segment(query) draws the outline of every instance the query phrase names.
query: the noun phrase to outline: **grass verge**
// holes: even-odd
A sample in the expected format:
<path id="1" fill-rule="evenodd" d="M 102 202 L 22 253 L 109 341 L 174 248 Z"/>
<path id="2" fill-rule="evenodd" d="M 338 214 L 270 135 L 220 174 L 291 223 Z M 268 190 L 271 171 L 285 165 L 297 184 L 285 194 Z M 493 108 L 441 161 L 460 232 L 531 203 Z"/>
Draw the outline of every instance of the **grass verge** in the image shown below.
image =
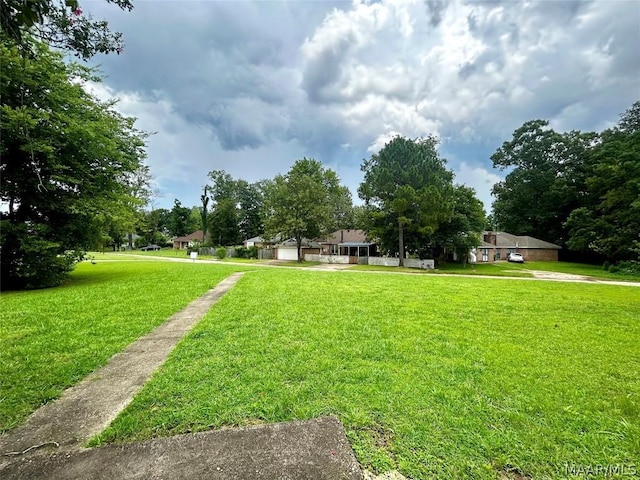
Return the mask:
<path id="1" fill-rule="evenodd" d="M 149 331 L 240 267 L 153 261 L 107 262 L 108 257 L 97 257 L 97 264 L 81 263 L 64 286 L 50 289 L 22 292 L 7 292 L 0 295 L 2 306 L 0 314 L 0 433 L 10 429 L 22 422 L 35 409 L 60 395 L 63 390 L 76 383 L 134 340 Z"/>
<path id="2" fill-rule="evenodd" d="M 246 274 L 181 343 L 164 366 L 115 422 L 92 443 L 122 442 L 228 426 L 312 418 L 333 413 L 343 421 L 359 461 L 376 472 L 395 468 L 411 478 L 462 478 L 493 479 L 517 474 L 534 478 L 569 478 L 565 465 L 637 464 L 640 448 L 640 288 L 614 286 L 428 276 L 348 274 L 271 269 Z"/>
<path id="3" fill-rule="evenodd" d="M 478 264 L 473 265 L 467 264 L 464 268 L 461 264 L 455 263 L 447 263 L 434 270 L 400 267 L 369 265 L 354 265 L 350 270 L 371 271 L 380 271 L 394 273 L 433 274 L 457 274 L 487 276 L 514 277 L 533 277 L 532 274 L 521 269 L 517 269 L 511 268 L 511 264 L 496 263 Z"/>

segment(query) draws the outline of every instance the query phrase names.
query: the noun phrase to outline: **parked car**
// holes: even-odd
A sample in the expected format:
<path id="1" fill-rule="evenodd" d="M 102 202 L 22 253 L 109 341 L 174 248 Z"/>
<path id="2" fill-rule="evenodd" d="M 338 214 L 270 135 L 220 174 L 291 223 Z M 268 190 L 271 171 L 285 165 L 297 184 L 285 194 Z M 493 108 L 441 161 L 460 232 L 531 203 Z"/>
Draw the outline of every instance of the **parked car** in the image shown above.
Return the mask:
<path id="1" fill-rule="evenodd" d="M 519 253 L 509 253 L 508 257 L 507 258 L 508 262 L 524 263 L 524 257 Z"/>
<path id="2" fill-rule="evenodd" d="M 140 250 L 143 251 L 156 251 L 161 249 L 161 247 L 157 245 L 148 245 L 146 246 L 141 248 Z"/>

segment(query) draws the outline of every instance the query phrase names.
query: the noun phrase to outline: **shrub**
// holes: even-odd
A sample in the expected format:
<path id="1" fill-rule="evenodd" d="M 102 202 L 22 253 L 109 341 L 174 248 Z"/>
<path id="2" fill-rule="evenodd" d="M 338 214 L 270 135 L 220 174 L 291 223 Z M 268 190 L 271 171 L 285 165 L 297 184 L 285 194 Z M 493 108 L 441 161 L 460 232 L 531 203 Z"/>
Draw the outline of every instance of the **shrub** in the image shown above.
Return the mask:
<path id="1" fill-rule="evenodd" d="M 224 247 L 220 247 L 216 249 L 216 255 L 218 259 L 222 260 L 226 258 L 227 256 L 227 249 Z"/>
<path id="2" fill-rule="evenodd" d="M 251 258 L 256 259 L 258 258 L 258 247 L 254 245 L 254 246 L 249 247 L 247 250 L 247 258 Z"/>
<path id="3" fill-rule="evenodd" d="M 617 265 L 611 265 L 609 268 L 609 272 L 612 273 L 618 273 L 620 271 L 620 267 Z"/>
<path id="4" fill-rule="evenodd" d="M 46 238 L 49 231 L 46 225 L 13 224 L 9 222 L 2 222 L 0 230 L 0 250 L 2 254 L 0 286 L 2 290 L 12 290 L 45 288 L 59 285 L 63 282 L 76 263 L 82 260 L 84 256 L 84 252 L 80 250 L 63 250 L 60 244 Z"/>
<path id="5" fill-rule="evenodd" d="M 623 261 L 619 262 L 617 266 L 618 266 L 620 273 L 628 274 L 633 275 L 640 275 L 640 262 L 638 261 L 628 260 L 630 261 Z"/>
<path id="6" fill-rule="evenodd" d="M 608 271 L 610 267 L 610 265 L 609 261 L 605 261 L 603 264 L 603 270 Z"/>

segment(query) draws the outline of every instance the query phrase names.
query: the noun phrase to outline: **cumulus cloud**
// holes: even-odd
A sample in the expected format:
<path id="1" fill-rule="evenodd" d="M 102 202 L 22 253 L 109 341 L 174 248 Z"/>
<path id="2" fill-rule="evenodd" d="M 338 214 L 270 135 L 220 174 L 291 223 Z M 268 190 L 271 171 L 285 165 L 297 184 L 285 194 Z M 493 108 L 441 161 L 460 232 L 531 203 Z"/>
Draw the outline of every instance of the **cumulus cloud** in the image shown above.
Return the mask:
<path id="1" fill-rule="evenodd" d="M 248 179 L 268 177 L 285 170 L 298 158 L 311 155 L 336 169 L 354 192 L 362 177 L 359 168 L 362 159 L 379 150 L 392 135 L 399 134 L 412 138 L 433 134 L 440 136 L 445 156 L 462 161 L 451 161 L 459 180 L 474 186 L 487 207 L 491 185 L 498 177 L 493 174 L 488 156 L 524 122 L 536 118 L 548 119 L 558 130 L 598 130 L 615 123 L 617 115 L 638 99 L 640 20 L 635 2 L 588 1 L 480 2 L 473 0 L 438 1 L 406 0 L 358 1 L 347 2 L 137 2 L 133 13 L 120 12 L 103 2 L 90 2 L 87 9 L 110 20 L 114 29 L 123 31 L 126 44 L 124 55 L 100 59 L 109 90 L 122 98 L 121 106 L 158 134 L 150 139 L 149 162 L 164 187 L 177 195 L 205 182 L 208 170 L 222 168 Z"/>

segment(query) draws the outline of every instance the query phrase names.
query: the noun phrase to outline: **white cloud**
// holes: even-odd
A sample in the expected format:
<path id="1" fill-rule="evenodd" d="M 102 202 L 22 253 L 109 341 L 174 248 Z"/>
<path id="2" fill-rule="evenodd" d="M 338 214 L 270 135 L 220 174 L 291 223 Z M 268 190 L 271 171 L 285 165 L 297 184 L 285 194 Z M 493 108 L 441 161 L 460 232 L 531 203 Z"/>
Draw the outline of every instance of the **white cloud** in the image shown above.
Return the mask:
<path id="1" fill-rule="evenodd" d="M 139 2 L 133 12 L 113 14 L 114 28 L 123 31 L 126 44 L 124 55 L 105 59 L 103 69 L 107 74 L 103 94 L 121 96 L 120 110 L 139 117 L 139 127 L 159 132 L 149 140 L 149 164 L 168 196 L 187 195 L 182 203 L 191 204 L 191 189 L 198 190 L 211 169 L 225 169 L 234 176 L 254 180 L 285 171 L 298 158 L 311 155 L 345 175 L 343 180 L 354 192 L 361 179 L 360 160 L 381 148 L 396 133 L 412 138 L 433 134 L 440 136 L 450 158 L 466 158 L 455 169 L 459 180 L 476 188 L 486 207 L 490 207 L 490 187 L 500 177 L 492 173 L 489 155 L 525 121 L 537 118 L 548 119 L 559 130 L 606 128 L 638 97 L 640 20 L 635 2 L 602 0 L 587 2 L 547 1 L 514 2 L 359 0 L 351 2 Z M 91 2 L 88 7 L 106 10 L 102 2 Z"/>

